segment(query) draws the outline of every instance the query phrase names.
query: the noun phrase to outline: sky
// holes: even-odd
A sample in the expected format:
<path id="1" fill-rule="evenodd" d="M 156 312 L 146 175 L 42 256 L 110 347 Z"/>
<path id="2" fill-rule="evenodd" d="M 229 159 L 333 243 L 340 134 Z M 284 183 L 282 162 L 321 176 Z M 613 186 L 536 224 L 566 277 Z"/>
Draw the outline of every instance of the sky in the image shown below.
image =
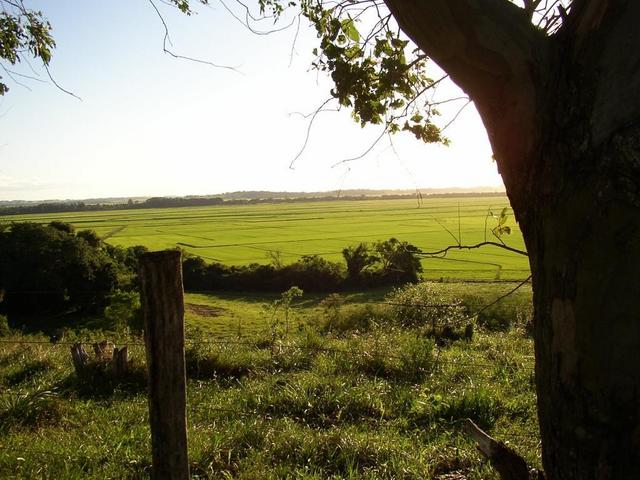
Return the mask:
<path id="1" fill-rule="evenodd" d="M 82 98 L 81 102 L 47 82 L 24 80 L 28 89 L 17 85 L 0 72 L 11 89 L 0 101 L 0 200 L 75 199 L 109 197 L 204 195 L 242 190 L 321 191 L 357 188 L 390 189 L 502 186 L 484 128 L 471 104 L 444 133 L 452 140 L 452 146 L 425 145 L 406 132 L 382 140 L 364 158 L 351 162 L 341 162 L 365 152 L 380 134 L 381 127 L 361 127 L 352 120 L 348 109 L 318 114 L 303 154 L 290 166 L 303 145 L 309 123 L 308 115 L 330 96 L 331 80 L 310 68 L 316 37 L 310 26 L 302 23 L 294 48 L 295 27 L 272 35 L 253 35 L 216 1 L 189 18 L 155 0 L 170 30 L 173 52 L 189 57 L 235 67 L 236 71 L 173 58 L 162 51 L 164 28 L 149 0 L 28 0 L 26 6 L 41 10 L 51 23 L 57 46 L 49 69 L 58 84 Z M 48 78 L 34 60 L 18 67 L 16 71 Z M 440 91 L 445 97 L 461 95 L 453 84 Z M 443 109 L 443 125 L 458 110 Z"/>

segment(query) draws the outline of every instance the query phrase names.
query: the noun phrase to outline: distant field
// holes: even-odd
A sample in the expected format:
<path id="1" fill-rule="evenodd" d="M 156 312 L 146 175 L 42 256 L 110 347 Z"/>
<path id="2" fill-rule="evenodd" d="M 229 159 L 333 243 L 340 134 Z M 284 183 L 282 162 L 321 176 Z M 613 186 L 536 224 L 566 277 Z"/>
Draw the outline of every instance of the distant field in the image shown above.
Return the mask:
<path id="1" fill-rule="evenodd" d="M 463 244 L 473 244 L 485 240 L 485 220 L 487 240 L 492 238 L 490 228 L 495 225 L 495 220 L 485 218 L 489 209 L 498 212 L 509 205 L 506 197 L 427 198 L 420 203 L 416 200 L 388 200 L 309 202 L 278 204 L 240 205 L 46 214 L 0 217 L 0 222 L 29 221 L 45 223 L 58 219 L 71 223 L 78 229 L 93 229 L 109 243 L 122 246 L 144 245 L 153 250 L 178 247 L 209 260 L 230 264 L 268 263 L 268 251 L 279 251 L 284 262 L 294 261 L 302 255 L 317 254 L 331 260 L 340 261 L 343 247 L 361 242 L 372 242 L 393 237 L 410 242 L 426 251 L 436 250 L 456 243 L 453 237 L 460 235 Z M 429 278 L 482 279 L 524 279 L 529 273 L 527 258 L 496 247 L 485 247 L 478 250 L 449 253 L 446 258 L 428 258 L 423 261 L 424 276 Z M 524 250 L 522 236 L 511 215 L 508 222 L 514 233 L 503 238 L 507 244 Z"/>

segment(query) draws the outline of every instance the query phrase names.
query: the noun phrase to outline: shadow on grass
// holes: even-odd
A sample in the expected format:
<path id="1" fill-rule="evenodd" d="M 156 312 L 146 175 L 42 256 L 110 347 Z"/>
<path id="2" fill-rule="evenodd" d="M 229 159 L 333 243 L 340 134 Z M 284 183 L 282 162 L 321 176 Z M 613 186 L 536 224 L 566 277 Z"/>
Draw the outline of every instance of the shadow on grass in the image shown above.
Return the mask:
<path id="1" fill-rule="evenodd" d="M 12 373 L 6 377 L 6 383 L 10 386 L 14 386 L 30 380 L 34 378 L 39 374 L 56 368 L 56 366 L 49 358 L 44 360 L 35 360 L 28 363 L 18 370 Z"/>
<path id="2" fill-rule="evenodd" d="M 12 396 L 6 402 L 6 408 L 0 414 L 0 431 L 10 428 L 24 428 L 34 430 L 42 428 L 49 428 L 61 425 L 68 414 L 70 409 L 69 405 L 50 391 L 44 391 L 22 396 Z"/>

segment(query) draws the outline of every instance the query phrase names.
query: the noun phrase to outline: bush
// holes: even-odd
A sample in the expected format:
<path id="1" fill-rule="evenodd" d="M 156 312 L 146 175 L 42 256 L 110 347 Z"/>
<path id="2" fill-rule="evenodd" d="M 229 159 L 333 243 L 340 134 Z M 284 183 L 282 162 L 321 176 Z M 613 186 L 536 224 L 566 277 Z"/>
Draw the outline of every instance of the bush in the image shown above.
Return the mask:
<path id="1" fill-rule="evenodd" d="M 392 238 L 386 241 L 374 243 L 371 247 L 362 243 L 354 247 L 348 247 L 343 250 L 343 256 L 347 265 L 330 261 L 318 255 L 305 255 L 295 262 L 284 266 L 278 252 L 269 252 L 268 256 L 273 261 L 270 265 L 254 264 L 239 266 L 228 266 L 217 262 L 208 264 L 200 257 L 185 255 L 183 262 L 183 278 L 185 291 L 231 290 L 236 291 L 263 291 L 267 292 L 282 291 L 294 286 L 298 286 L 307 292 L 334 292 L 356 287 L 376 287 L 403 284 L 409 282 L 417 282 L 422 268 L 418 255 L 419 249 L 411 244 Z"/>
<path id="2" fill-rule="evenodd" d="M 389 240 L 376 242 L 374 246 L 383 276 L 388 278 L 388 284 L 395 284 L 409 282 L 416 283 L 419 279 L 419 275 L 423 270 L 419 256 L 420 250 L 413 245 L 405 241 L 400 241 L 395 238 L 390 238 Z"/>
<path id="3" fill-rule="evenodd" d="M 321 305 L 324 309 L 324 314 L 321 329 L 324 332 L 344 333 L 345 332 L 365 332 L 378 325 L 390 323 L 390 316 L 389 311 L 385 306 L 365 304 L 367 305 L 343 305 L 337 296 L 332 295 L 323 301 Z"/>
<path id="4" fill-rule="evenodd" d="M 505 302 L 494 305 L 482 311 L 478 315 L 477 320 L 478 324 L 490 331 L 507 331 L 518 324 L 526 328 L 532 321 L 532 307 L 526 305 L 510 303 Z"/>
<path id="5" fill-rule="evenodd" d="M 0 337 L 7 336 L 11 335 L 12 331 L 10 327 L 9 326 L 7 317 L 3 315 L 0 315 Z"/>
<path id="6" fill-rule="evenodd" d="M 391 309 L 393 317 L 395 323 L 401 326 L 417 326 L 424 327 L 434 335 L 442 332 L 445 327 L 466 327 L 462 324 L 465 319 L 465 309 L 460 299 L 455 297 L 445 286 L 428 282 L 412 284 L 396 289 L 388 295 L 386 299 Z"/>
<path id="7" fill-rule="evenodd" d="M 487 306 L 490 303 L 495 300 L 496 293 L 492 293 L 489 298 L 475 294 L 465 294 L 462 298 L 468 316 L 476 316 L 478 325 L 489 331 L 507 331 L 516 326 L 523 327 L 529 334 L 532 325 L 533 317 L 533 309 L 530 295 L 522 292 L 515 292 L 514 294 L 502 299 L 493 305 Z"/>
<path id="8" fill-rule="evenodd" d="M 377 330 L 367 335 L 350 340 L 349 349 L 342 354 L 336 356 L 334 360 L 336 371 L 343 373 L 360 373 L 368 376 L 377 377 L 399 382 L 413 382 L 422 380 L 429 372 L 433 364 L 433 352 L 434 344 L 432 340 L 418 336 L 410 332 L 400 332 L 387 330 L 383 331 Z"/>
<path id="9" fill-rule="evenodd" d="M 108 305 L 104 311 L 104 316 L 108 323 L 115 331 L 125 333 L 129 330 L 138 331 L 142 331 L 143 325 L 141 306 L 138 292 L 130 292 L 118 290 L 107 297 Z"/>

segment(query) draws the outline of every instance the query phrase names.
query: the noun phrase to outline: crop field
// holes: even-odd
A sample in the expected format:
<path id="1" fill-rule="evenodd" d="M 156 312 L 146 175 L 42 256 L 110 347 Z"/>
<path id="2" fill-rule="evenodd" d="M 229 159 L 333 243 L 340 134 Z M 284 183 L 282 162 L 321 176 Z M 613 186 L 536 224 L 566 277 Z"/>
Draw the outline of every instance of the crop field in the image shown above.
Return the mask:
<path id="1" fill-rule="evenodd" d="M 153 250 L 179 247 L 208 261 L 216 261 L 232 265 L 269 262 L 269 252 L 279 252 L 283 262 L 294 261 L 304 255 L 318 254 L 330 260 L 339 261 L 344 247 L 362 242 L 373 242 L 394 237 L 414 244 L 426 252 L 457 244 L 472 245 L 485 240 L 496 240 L 490 230 L 497 225 L 497 220 L 487 215 L 489 211 L 498 213 L 506 206 L 509 210 L 508 226 L 513 230 L 511 234 L 503 237 L 504 242 L 515 248 L 524 249 L 522 237 L 513 217 L 506 197 L 473 197 L 412 199 L 315 202 L 297 202 L 274 204 L 239 205 L 45 214 L 0 217 L 0 223 L 19 221 L 47 222 L 59 220 L 71 223 L 78 229 L 93 229 L 109 243 L 122 246 L 144 245 Z M 518 280 L 529 275 L 527 258 L 492 245 L 471 251 L 451 251 L 444 257 L 423 259 L 424 277 L 434 279 L 443 278 L 491 280 L 495 279 Z"/>

